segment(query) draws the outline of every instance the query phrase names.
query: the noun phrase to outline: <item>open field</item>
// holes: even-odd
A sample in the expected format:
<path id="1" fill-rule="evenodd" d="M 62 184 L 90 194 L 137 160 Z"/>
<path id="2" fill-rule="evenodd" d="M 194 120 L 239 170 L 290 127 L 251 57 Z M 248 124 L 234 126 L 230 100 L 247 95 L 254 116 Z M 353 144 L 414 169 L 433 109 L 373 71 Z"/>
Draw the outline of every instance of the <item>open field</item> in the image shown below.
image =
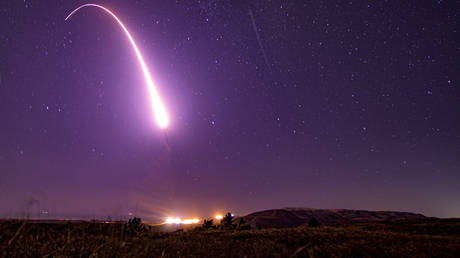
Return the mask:
<path id="1" fill-rule="evenodd" d="M 360 256 L 385 257 L 389 256 L 446 257 L 460 257 L 460 219 L 446 220 L 425 220 L 386 222 L 359 223 L 313 228 L 304 226 L 295 228 L 234 231 L 206 230 L 189 230 L 169 233 L 159 232 L 157 227 L 134 227 L 124 223 L 109 224 L 84 222 L 70 223 L 37 223 L 11 220 L 0 222 L 0 257 L 47 257 L 68 256 L 77 257 L 81 256 L 118 257 L 150 256 L 158 257 L 275 257 L 310 256 L 314 257 L 335 256 Z"/>

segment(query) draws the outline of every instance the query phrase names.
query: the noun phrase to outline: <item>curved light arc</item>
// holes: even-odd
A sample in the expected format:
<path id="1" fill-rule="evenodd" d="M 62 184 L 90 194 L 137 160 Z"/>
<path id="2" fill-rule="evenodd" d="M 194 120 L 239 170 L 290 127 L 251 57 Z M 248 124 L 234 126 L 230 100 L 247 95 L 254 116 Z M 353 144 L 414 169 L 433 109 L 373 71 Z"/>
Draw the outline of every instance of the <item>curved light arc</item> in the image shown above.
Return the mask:
<path id="1" fill-rule="evenodd" d="M 135 52 L 139 62 L 145 78 L 147 85 L 150 97 L 152 101 L 155 118 L 157 123 L 159 127 L 164 128 L 168 127 L 169 121 L 168 116 L 165 107 L 162 102 L 151 76 L 149 72 L 142 56 L 133 38 L 127 29 L 118 17 L 108 9 L 103 6 L 95 4 L 85 4 L 80 6 L 71 12 L 65 19 L 66 21 L 72 17 L 76 12 L 85 7 L 96 7 L 102 9 L 113 17 L 121 27 L 125 33 L 129 40 Z"/>

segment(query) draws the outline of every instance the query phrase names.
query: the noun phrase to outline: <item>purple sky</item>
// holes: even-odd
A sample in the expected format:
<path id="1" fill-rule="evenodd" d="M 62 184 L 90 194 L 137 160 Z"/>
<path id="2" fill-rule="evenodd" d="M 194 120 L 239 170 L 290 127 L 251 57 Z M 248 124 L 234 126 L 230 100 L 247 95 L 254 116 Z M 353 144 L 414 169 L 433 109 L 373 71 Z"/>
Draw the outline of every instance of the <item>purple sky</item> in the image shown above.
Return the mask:
<path id="1" fill-rule="evenodd" d="M 49 212 L 41 217 L 125 218 L 131 213 L 146 219 L 174 216 L 210 216 L 217 212 L 231 211 L 241 214 L 262 209 L 288 207 L 336 208 L 413 211 L 432 216 L 460 217 L 460 79 L 459 4 L 454 1 L 230 1 L 221 0 L 181 1 L 96 1 L 113 11 L 125 24 L 135 38 L 168 109 L 171 122 L 167 132 L 172 151 L 172 163 L 169 158 L 163 132 L 154 122 L 145 82 L 136 57 L 122 30 L 109 15 L 96 8 L 83 9 L 66 23 L 63 18 L 84 1 L 2 0 L 0 8 L 0 217 L 36 216 L 40 210 Z"/>

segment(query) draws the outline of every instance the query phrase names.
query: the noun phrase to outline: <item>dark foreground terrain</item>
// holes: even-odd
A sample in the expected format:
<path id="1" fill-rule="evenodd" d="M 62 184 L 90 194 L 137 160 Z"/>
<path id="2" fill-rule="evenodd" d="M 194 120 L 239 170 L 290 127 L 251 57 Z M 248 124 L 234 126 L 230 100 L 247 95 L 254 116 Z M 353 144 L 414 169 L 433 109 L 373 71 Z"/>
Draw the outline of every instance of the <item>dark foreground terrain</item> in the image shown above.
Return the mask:
<path id="1" fill-rule="evenodd" d="M 303 226 L 295 228 L 281 229 L 242 230 L 222 231 L 214 229 L 206 230 L 198 229 L 174 233 L 157 232 L 158 228 L 120 223 L 109 224 L 84 222 L 70 223 L 36 223 L 20 221 L 0 221 L 0 257 L 86 257 L 90 256 L 107 257 L 137 257 L 141 256 L 160 257 L 290 257 L 360 256 L 385 257 L 389 256 L 422 257 L 460 257 L 460 220 L 449 220 L 431 219 L 406 221 L 359 223 L 330 226 L 313 227 Z"/>

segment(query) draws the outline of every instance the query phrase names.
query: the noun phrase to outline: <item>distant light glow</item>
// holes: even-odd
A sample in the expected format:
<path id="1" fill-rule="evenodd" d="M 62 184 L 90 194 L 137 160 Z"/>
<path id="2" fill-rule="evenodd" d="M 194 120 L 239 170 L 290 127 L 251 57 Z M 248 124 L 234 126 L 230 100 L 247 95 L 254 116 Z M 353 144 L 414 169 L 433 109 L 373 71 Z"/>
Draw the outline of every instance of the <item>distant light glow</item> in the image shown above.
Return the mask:
<path id="1" fill-rule="evenodd" d="M 214 217 L 218 220 L 222 220 L 223 218 L 223 216 L 219 214 Z"/>
<path id="2" fill-rule="evenodd" d="M 189 219 L 185 219 L 183 220 L 179 218 L 172 218 L 170 217 L 166 219 L 165 224 L 177 224 L 175 225 L 183 224 L 187 225 L 194 224 L 198 224 L 200 221 L 201 220 L 197 218 Z"/>
<path id="3" fill-rule="evenodd" d="M 193 219 L 186 219 L 182 221 L 182 224 L 195 224 L 199 223 L 199 219 L 195 219 L 197 218 Z"/>
<path id="4" fill-rule="evenodd" d="M 106 8 L 100 5 L 94 4 L 85 4 L 80 6 L 73 11 L 66 17 L 66 21 L 73 16 L 76 12 L 82 8 L 87 7 L 97 7 L 102 9 L 111 15 L 118 23 L 121 26 L 129 40 L 135 52 L 143 72 L 148 88 L 149 93 L 153 106 L 153 110 L 155 118 L 157 123 L 160 128 L 166 128 L 169 123 L 168 116 L 165 107 L 162 102 L 145 63 L 141 54 L 134 40 L 127 29 L 121 21 L 116 15 Z"/>

